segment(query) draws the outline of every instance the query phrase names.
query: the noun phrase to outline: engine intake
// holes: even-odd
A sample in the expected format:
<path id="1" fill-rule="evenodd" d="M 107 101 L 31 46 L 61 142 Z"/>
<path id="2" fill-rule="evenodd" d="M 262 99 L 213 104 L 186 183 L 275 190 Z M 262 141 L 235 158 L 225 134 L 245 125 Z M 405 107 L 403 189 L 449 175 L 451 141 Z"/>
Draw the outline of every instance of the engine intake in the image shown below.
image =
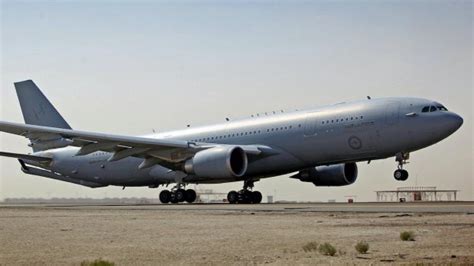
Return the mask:
<path id="1" fill-rule="evenodd" d="M 184 165 L 184 171 L 189 174 L 193 174 L 200 177 L 217 178 L 242 177 L 246 173 L 248 164 L 247 156 L 244 150 L 237 146 L 220 146 L 200 151 L 195 154 L 193 158 L 186 161 Z"/>
<path id="2" fill-rule="evenodd" d="M 357 163 L 347 163 L 343 164 L 339 164 L 326 166 L 320 166 L 302 170 L 297 174 L 290 177 L 298 179 L 304 182 L 312 182 L 316 186 L 342 186 L 349 185 L 355 182 L 357 178 L 358 172 Z"/>

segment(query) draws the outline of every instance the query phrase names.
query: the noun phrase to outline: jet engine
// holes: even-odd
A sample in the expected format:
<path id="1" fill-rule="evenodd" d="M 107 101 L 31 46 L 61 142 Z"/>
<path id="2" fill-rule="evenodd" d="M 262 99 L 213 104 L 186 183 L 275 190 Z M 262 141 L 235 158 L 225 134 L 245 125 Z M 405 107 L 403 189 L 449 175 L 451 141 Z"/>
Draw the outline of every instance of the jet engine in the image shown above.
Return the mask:
<path id="1" fill-rule="evenodd" d="M 349 185 L 355 182 L 357 178 L 358 172 L 357 163 L 347 163 L 343 164 L 339 164 L 326 166 L 319 166 L 307 169 L 302 170 L 297 174 L 290 177 L 298 179 L 304 182 L 312 182 L 316 186 L 342 186 Z"/>
<path id="2" fill-rule="evenodd" d="M 247 156 L 244 150 L 237 146 L 220 146 L 197 152 L 194 157 L 186 161 L 184 165 L 184 171 L 189 174 L 193 174 L 200 177 L 217 178 L 241 177 L 246 173 L 248 164 Z"/>

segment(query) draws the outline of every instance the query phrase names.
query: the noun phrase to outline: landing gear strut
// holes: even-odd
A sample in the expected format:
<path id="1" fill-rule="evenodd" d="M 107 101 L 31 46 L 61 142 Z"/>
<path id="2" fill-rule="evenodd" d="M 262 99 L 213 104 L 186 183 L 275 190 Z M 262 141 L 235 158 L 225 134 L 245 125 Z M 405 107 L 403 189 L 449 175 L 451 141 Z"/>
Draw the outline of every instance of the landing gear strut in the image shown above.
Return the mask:
<path id="1" fill-rule="evenodd" d="M 408 171 L 407 171 L 403 169 L 403 165 L 408 163 L 407 161 L 409 158 L 409 153 L 397 153 L 396 156 L 396 160 L 398 163 L 397 170 L 395 170 L 394 174 L 394 178 L 398 181 L 403 181 L 407 180 L 409 175 Z"/>
<path id="2" fill-rule="evenodd" d="M 245 180 L 244 183 L 243 189 L 237 192 L 238 191 L 230 191 L 227 196 L 227 199 L 229 203 L 234 204 L 238 203 L 251 204 L 256 204 L 261 203 L 262 199 L 262 194 L 258 191 L 250 191 L 253 189 L 254 185 L 254 181 L 252 180 Z"/>
<path id="3" fill-rule="evenodd" d="M 192 189 L 188 189 L 186 190 L 182 188 L 182 184 L 178 184 L 178 185 L 174 187 L 171 191 L 165 190 L 161 191 L 159 196 L 160 202 L 166 204 L 171 202 L 172 203 L 177 203 L 187 201 L 185 202 L 191 203 L 195 201 L 197 197 L 197 196 L 196 192 Z"/>

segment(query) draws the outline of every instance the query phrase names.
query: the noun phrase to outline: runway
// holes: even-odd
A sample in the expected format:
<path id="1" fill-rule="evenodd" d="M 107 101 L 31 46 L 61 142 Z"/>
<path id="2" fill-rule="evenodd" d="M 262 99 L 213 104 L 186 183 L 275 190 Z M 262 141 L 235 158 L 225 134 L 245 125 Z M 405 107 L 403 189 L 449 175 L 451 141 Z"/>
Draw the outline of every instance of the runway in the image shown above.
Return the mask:
<path id="1" fill-rule="evenodd" d="M 400 264 L 465 264 L 470 265 L 474 263 L 474 202 L 437 202 L 433 203 L 322 203 L 235 205 L 225 204 L 131 205 L 123 204 L 111 205 L 57 204 L 0 204 L 0 265 L 79 265 L 83 262 L 101 258 L 120 265 L 157 265 L 182 264 L 202 265 L 229 264 L 233 265 L 262 264 L 282 265 L 293 264 L 304 265 L 325 264 L 379 264 L 383 263 Z M 306 251 L 302 248 L 309 243 L 321 244 L 326 242 L 336 247 L 337 253 L 333 256 L 321 255 L 318 250 Z M 369 254 L 358 254 L 353 246 L 359 241 L 365 241 L 370 244 Z M 402 231 L 413 231 L 416 241 L 401 241 L 399 236 Z"/>
<path id="2" fill-rule="evenodd" d="M 364 213 L 461 213 L 474 213 L 474 202 L 456 202 L 410 202 L 400 203 L 396 202 L 392 203 L 386 202 L 348 203 L 301 203 L 259 204 L 194 204 L 143 204 L 139 205 L 119 204 L 110 204 L 106 205 L 92 204 L 0 204 L 0 208 L 18 207 L 25 208 L 58 208 L 108 210 L 143 210 L 166 211 L 174 210 L 179 211 L 235 211 L 240 212 L 244 211 L 261 212 L 341 212 Z"/>

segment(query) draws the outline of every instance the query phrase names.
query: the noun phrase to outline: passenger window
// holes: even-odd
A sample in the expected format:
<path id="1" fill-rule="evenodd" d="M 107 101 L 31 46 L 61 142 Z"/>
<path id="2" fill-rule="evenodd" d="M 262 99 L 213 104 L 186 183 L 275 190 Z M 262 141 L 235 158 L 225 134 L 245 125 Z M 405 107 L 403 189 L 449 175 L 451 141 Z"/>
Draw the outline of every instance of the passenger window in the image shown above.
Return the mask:
<path id="1" fill-rule="evenodd" d="M 422 111 L 423 113 L 428 112 L 429 112 L 430 107 L 428 106 L 424 106 L 426 107 L 423 107 Z"/>

